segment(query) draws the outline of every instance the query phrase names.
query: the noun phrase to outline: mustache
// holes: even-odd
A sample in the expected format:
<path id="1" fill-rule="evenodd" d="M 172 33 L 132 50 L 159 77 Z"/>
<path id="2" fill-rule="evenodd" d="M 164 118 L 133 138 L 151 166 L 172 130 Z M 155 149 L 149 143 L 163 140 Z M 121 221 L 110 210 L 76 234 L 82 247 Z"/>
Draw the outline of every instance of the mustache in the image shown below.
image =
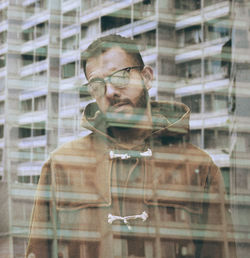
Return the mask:
<path id="1" fill-rule="evenodd" d="M 122 104 L 120 105 L 128 104 L 134 106 L 133 103 L 130 101 L 131 100 L 127 98 L 123 99 L 117 98 L 114 98 L 110 99 L 110 106 L 111 108 L 115 106 L 116 105 Z"/>

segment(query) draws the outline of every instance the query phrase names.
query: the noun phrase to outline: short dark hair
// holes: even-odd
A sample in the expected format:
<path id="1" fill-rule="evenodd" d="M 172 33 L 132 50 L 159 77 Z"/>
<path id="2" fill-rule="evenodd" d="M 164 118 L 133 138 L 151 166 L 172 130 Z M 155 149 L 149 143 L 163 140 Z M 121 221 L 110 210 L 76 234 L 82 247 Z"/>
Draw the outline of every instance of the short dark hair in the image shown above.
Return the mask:
<path id="1" fill-rule="evenodd" d="M 99 56 L 103 53 L 112 48 L 117 46 L 121 48 L 134 59 L 137 64 L 143 68 L 144 67 L 144 63 L 137 44 L 135 40 L 117 35 L 111 34 L 113 35 L 104 36 L 99 38 L 90 44 L 87 49 L 83 52 L 82 57 L 82 64 L 85 75 L 86 75 L 86 66 L 88 59 Z"/>

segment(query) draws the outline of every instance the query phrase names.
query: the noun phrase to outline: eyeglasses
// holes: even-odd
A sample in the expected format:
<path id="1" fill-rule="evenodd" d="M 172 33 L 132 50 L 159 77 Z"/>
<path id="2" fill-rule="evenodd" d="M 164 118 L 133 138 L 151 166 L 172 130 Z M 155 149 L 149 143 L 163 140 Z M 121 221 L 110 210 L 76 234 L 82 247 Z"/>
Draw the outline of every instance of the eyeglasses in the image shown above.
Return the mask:
<path id="1" fill-rule="evenodd" d="M 110 75 L 104 78 L 95 78 L 88 83 L 83 86 L 88 86 L 88 90 L 91 95 L 95 97 L 100 97 L 105 95 L 106 89 L 106 84 L 109 83 L 113 85 L 115 87 L 120 89 L 125 88 L 129 84 L 130 78 L 130 71 L 133 69 L 139 69 L 143 67 L 141 66 L 134 66 L 130 67 L 127 67 L 120 70 L 116 71 Z"/>

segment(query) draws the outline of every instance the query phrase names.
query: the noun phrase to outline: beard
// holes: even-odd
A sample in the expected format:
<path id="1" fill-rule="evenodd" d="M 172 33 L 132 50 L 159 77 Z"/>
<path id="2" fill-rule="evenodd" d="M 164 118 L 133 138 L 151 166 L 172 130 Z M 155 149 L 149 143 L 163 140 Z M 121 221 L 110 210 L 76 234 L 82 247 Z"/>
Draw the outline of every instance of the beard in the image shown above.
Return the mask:
<path id="1" fill-rule="evenodd" d="M 129 99 L 128 98 L 122 99 L 119 97 L 114 97 L 114 98 L 110 100 L 110 106 L 107 111 L 108 112 L 113 113 L 111 112 L 115 112 L 115 110 L 119 104 L 124 105 L 130 105 L 133 109 L 133 113 L 137 113 L 137 110 L 145 110 L 147 107 L 147 105 L 149 98 L 148 92 L 146 88 L 143 88 L 142 92 L 141 93 L 137 98 L 134 103 Z"/>
<path id="2" fill-rule="evenodd" d="M 148 92 L 146 88 L 143 88 L 142 92 L 141 93 L 135 101 L 133 104 L 130 99 L 125 99 L 115 98 L 110 101 L 110 106 L 106 114 L 106 120 L 109 126 L 107 127 L 114 127 L 121 130 L 123 129 L 134 128 L 142 122 L 147 120 L 146 114 L 149 98 Z M 132 108 L 129 111 L 125 109 L 120 111 L 116 111 L 117 107 L 119 107 L 119 105 L 128 105 Z"/>

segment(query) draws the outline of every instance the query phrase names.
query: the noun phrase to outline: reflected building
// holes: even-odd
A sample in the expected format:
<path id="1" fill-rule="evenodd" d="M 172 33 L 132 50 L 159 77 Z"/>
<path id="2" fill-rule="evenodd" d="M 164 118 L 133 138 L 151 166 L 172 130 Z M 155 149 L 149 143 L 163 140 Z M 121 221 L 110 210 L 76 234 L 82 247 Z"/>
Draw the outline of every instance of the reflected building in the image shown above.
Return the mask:
<path id="1" fill-rule="evenodd" d="M 87 104 L 92 101 L 87 92 L 79 87 L 86 82 L 81 66 L 81 55 L 90 43 L 98 37 L 115 33 L 138 40 L 145 64 L 150 65 L 156 76 L 149 95 L 156 100 L 178 100 L 191 107 L 190 130 L 190 141 L 209 153 L 222 172 L 226 190 L 223 203 L 217 200 L 217 204 L 228 210 L 233 209 L 239 255 L 243 258 L 250 251 L 249 240 L 249 222 L 247 215 L 250 208 L 248 199 L 250 186 L 248 157 L 249 145 L 248 113 L 249 107 L 247 83 L 249 75 L 249 34 L 248 28 L 250 7 L 244 1 L 214 0 L 138 0 L 129 1 L 101 0 L 33 0 L 18 1 L 0 0 L 0 9 L 0 169 L 1 213 L 0 232 L 0 257 L 23 257 L 27 244 L 29 224 L 34 197 L 42 166 L 49 153 L 61 144 L 88 134 L 88 132 L 80 127 L 81 114 Z M 154 238 L 142 234 L 138 243 L 140 251 L 137 257 L 156 257 L 154 250 L 156 243 L 163 254 L 169 252 L 173 258 L 182 257 L 193 257 L 192 248 L 179 230 L 187 222 L 185 212 L 169 208 L 163 216 L 169 218 L 168 222 L 172 233 L 167 233 L 158 226 L 163 232 L 156 242 Z M 214 224 L 211 228 L 211 249 L 217 250 L 219 257 L 230 257 L 230 250 L 233 239 L 233 226 L 227 222 L 226 218 L 222 216 L 219 225 Z M 125 235 L 121 240 L 114 237 L 115 252 L 119 258 L 120 248 L 126 247 L 128 255 L 135 248 L 133 238 Z M 83 258 L 89 253 L 98 251 L 97 242 L 98 234 L 79 249 Z M 72 230 L 65 239 L 65 244 L 61 248 L 62 257 L 68 257 L 67 243 Z M 154 224 L 159 225 L 162 218 L 155 218 Z M 181 239 L 177 247 L 171 240 Z"/>

